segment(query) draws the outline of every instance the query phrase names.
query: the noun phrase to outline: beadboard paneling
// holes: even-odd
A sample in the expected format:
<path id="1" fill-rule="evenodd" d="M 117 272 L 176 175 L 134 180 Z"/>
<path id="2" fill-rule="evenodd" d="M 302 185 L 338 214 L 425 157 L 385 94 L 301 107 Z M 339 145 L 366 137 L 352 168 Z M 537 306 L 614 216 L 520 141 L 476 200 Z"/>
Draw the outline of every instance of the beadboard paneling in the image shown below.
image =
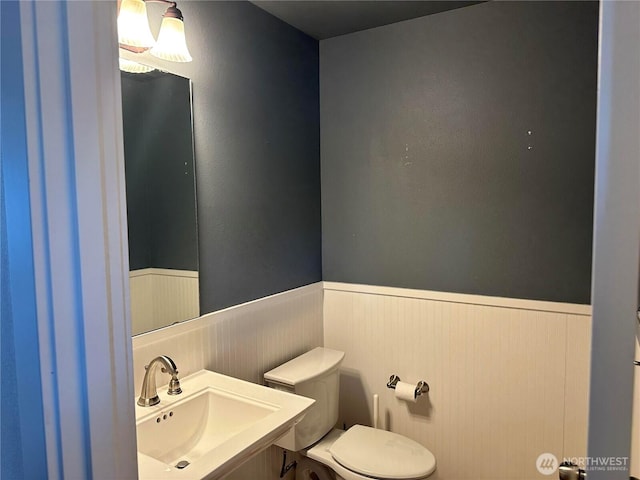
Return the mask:
<path id="1" fill-rule="evenodd" d="M 130 272 L 130 289 L 132 320 L 132 333 L 135 335 L 146 332 L 181 321 L 199 316 L 199 285 L 198 272 L 194 271 L 148 268 Z"/>
<path id="2" fill-rule="evenodd" d="M 553 312 L 548 301 L 537 311 L 533 302 L 528 309 L 500 306 L 482 305 L 455 301 L 454 295 L 446 301 L 402 295 L 401 288 L 385 295 L 383 290 L 372 293 L 339 290 L 334 284 L 325 283 L 324 310 L 324 346 L 346 351 L 341 382 L 340 422 L 372 424 L 372 394 L 380 396 L 380 426 L 414 439 L 429 448 L 437 458 L 438 468 L 435 478 L 443 480 L 499 479 L 520 480 L 540 478 L 534 463 L 540 453 L 551 452 L 560 458 L 568 451 L 577 456 L 586 456 L 586 437 L 590 316 Z M 390 374 L 397 374 L 406 382 L 425 380 L 432 386 L 430 393 L 415 404 L 398 401 L 385 385 Z"/>
<path id="3" fill-rule="evenodd" d="M 574 315 L 567 315 L 567 324 L 566 362 L 565 389 L 565 422 L 563 455 L 568 458 L 586 456 L 587 446 L 590 367 L 591 337 L 591 318 Z"/>
<path id="4" fill-rule="evenodd" d="M 322 344 L 322 304 L 323 292 L 321 283 L 317 283 L 236 306 L 206 315 L 190 321 L 133 337 L 134 389 L 139 393 L 144 373 L 144 365 L 157 355 L 169 355 L 178 367 L 181 377 L 204 368 L 257 383 L 263 383 L 263 373 L 304 352 Z M 280 468 L 281 450 L 273 447 L 254 458 L 225 478 L 229 480 L 277 480 Z M 157 375 L 157 385 L 164 385 L 168 380 L 167 375 Z"/>
<path id="5" fill-rule="evenodd" d="M 590 320 L 588 307 L 560 305 L 555 313 L 550 302 L 520 304 L 502 303 L 483 296 L 481 305 L 452 293 L 435 299 L 426 292 L 407 294 L 403 288 L 387 292 L 377 286 L 374 294 L 352 285 L 344 292 L 327 281 L 324 293 L 319 283 L 213 313 L 188 322 L 133 338 L 136 392 L 140 387 L 145 363 L 160 353 L 172 356 L 184 376 L 203 367 L 262 384 L 262 373 L 320 344 L 347 352 L 341 381 L 341 422 L 372 424 L 372 394 L 380 394 L 380 426 L 413 438 L 431 449 L 439 462 L 432 480 L 508 479 L 523 480 L 542 478 L 535 469 L 535 458 L 547 450 L 559 456 L 586 456 L 586 436 Z M 282 458 L 280 449 L 272 447 L 230 474 L 226 480 L 277 480 Z M 431 386 L 431 393 L 414 404 L 397 401 L 385 384 L 392 372 L 409 382 L 425 379 Z"/>

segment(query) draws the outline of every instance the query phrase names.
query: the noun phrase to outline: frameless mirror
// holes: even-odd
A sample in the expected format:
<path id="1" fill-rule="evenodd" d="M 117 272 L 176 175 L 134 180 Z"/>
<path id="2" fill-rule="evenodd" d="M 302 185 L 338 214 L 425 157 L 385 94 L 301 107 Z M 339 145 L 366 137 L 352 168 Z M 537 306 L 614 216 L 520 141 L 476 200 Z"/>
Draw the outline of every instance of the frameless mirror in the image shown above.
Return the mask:
<path id="1" fill-rule="evenodd" d="M 133 73 L 121 72 L 129 251 L 132 331 L 134 335 L 199 316 L 199 294 L 196 207 L 191 98 L 191 83 L 189 79 L 154 70 L 146 73 Z"/>

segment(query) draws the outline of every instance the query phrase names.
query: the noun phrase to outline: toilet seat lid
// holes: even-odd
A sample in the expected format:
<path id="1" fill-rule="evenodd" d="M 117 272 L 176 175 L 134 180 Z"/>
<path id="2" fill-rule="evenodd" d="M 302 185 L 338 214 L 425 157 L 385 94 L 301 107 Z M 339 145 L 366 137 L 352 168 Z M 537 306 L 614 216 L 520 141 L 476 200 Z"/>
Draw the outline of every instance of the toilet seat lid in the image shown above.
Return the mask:
<path id="1" fill-rule="evenodd" d="M 355 425 L 348 430 L 337 440 L 333 444 L 329 450 L 333 458 L 344 467 L 348 469 L 366 476 L 383 479 L 417 479 L 426 477 L 435 470 L 436 462 L 434 455 L 423 446 L 410 439 L 395 433 L 360 425 Z"/>

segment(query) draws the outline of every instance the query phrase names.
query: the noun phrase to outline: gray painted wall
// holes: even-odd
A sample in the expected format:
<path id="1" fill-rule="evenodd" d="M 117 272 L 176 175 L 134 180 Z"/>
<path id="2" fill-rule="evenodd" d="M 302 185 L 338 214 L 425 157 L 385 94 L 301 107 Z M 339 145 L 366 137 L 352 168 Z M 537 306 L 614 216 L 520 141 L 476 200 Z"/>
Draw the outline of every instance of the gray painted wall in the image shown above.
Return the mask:
<path id="1" fill-rule="evenodd" d="M 491 2 L 321 41 L 320 54 L 323 269 L 324 280 L 567 302 L 590 303 L 590 282 L 595 142 L 598 4 L 575 2 Z"/>
<path id="2" fill-rule="evenodd" d="M 24 87 L 20 13 L 19 1 L 0 2 L 0 28 L 2 35 L 0 46 L 0 98 L 0 122 L 3 126 L 0 141 L 0 362 L 2 368 L 2 386 L 0 390 L 0 478 L 12 479 L 33 478 L 47 478 L 47 466 L 43 404 L 38 336 L 38 324 L 31 221 L 30 190 L 27 150 L 27 130 Z"/>
<path id="3" fill-rule="evenodd" d="M 187 64 L 154 61 L 166 70 L 192 79 L 198 216 L 201 315 L 209 312 L 321 280 L 321 234 L 320 199 L 318 45 L 316 41 L 248 2 L 203 2 L 179 3 L 184 16 L 187 39 L 194 61 Z M 150 23 L 158 22 L 166 6 L 148 4 Z"/>
<path id="4" fill-rule="evenodd" d="M 3 370 L 3 381 L 5 385 L 0 394 L 0 415 L 2 419 L 2 428 L 0 432 L 0 447 L 4 456 L 0 465 L 0 475 L 9 478 L 23 478 L 24 474 L 22 462 L 23 455 L 22 448 L 22 434 L 19 420 L 18 381 L 16 369 L 16 357 L 14 339 L 13 317 L 11 302 L 11 291 L 9 281 L 9 255 L 7 245 L 4 190 L 0 176 L 0 299 L 0 312 L 2 320 L 0 324 L 0 360 Z"/>

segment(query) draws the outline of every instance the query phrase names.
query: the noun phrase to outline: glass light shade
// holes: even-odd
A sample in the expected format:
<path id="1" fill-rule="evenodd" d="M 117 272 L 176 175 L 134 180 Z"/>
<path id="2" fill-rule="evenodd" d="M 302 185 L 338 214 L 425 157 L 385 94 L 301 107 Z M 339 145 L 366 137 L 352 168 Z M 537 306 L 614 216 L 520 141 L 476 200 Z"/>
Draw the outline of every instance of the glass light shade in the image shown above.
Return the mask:
<path id="1" fill-rule="evenodd" d="M 147 73 L 155 70 L 155 68 L 151 67 L 123 58 L 119 58 L 119 66 L 120 70 L 130 73 L 138 74 Z"/>
<path id="2" fill-rule="evenodd" d="M 145 2 L 142 0 L 122 0 L 117 21 L 118 31 L 118 40 L 120 44 L 136 48 L 147 49 L 152 47 L 155 43 L 153 36 L 150 31 Z"/>
<path id="3" fill-rule="evenodd" d="M 151 54 L 164 60 L 179 62 L 191 62 L 192 58 L 187 48 L 183 21 L 177 18 L 169 17 L 165 16 L 163 19 L 157 41 L 155 45 L 150 51 Z"/>

